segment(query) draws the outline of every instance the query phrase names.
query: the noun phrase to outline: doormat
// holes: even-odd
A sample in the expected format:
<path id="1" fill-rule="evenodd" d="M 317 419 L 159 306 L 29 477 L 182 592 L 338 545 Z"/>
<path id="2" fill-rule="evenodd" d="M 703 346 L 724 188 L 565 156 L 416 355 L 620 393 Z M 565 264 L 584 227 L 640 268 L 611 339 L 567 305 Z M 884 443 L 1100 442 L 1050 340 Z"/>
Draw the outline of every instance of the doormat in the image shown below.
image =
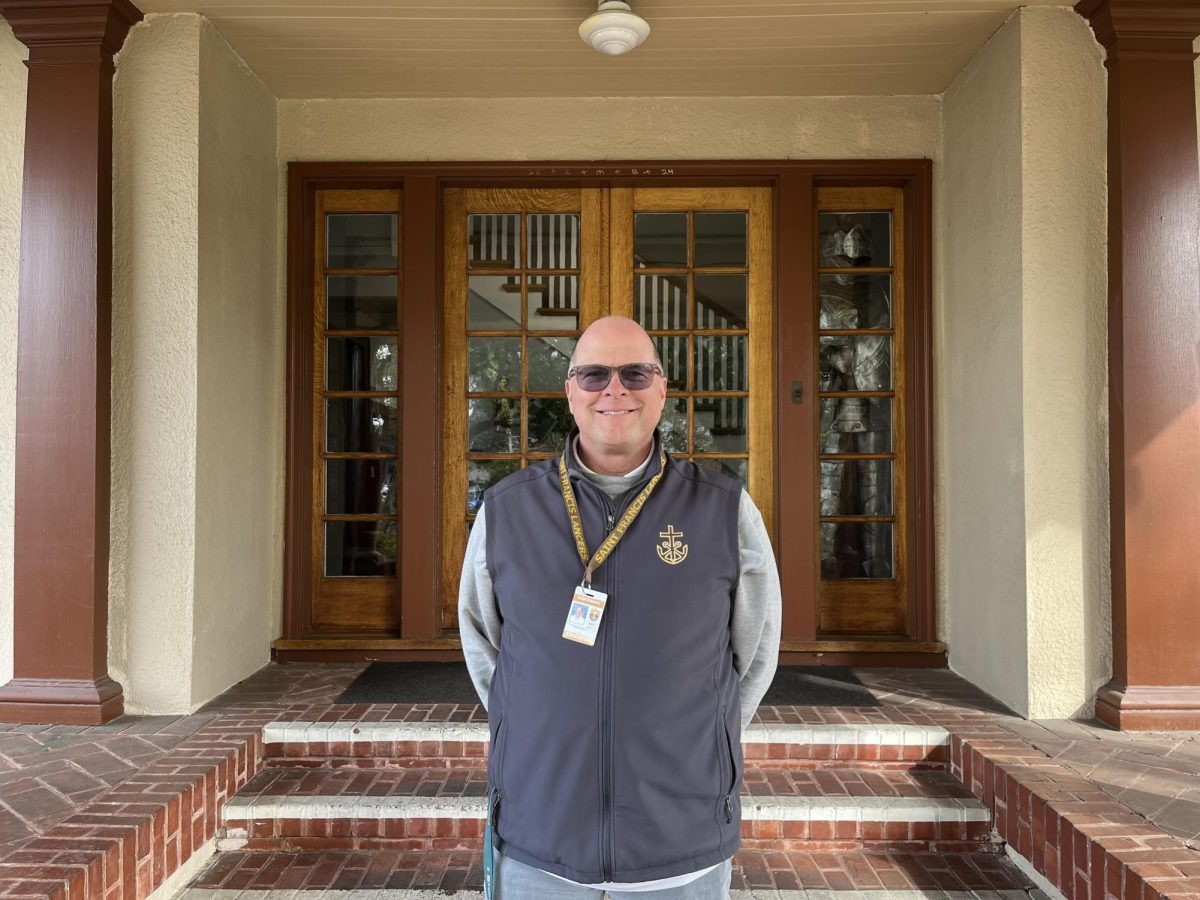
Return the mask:
<path id="1" fill-rule="evenodd" d="M 799 706 L 876 707 L 881 705 L 878 700 L 848 667 L 786 666 L 780 665 L 771 684 L 760 706 L 792 705 Z"/>
<path id="2" fill-rule="evenodd" d="M 409 703 L 478 704 L 479 699 L 464 663 L 450 662 L 376 662 L 369 665 L 334 702 L 352 704 L 398 704 Z M 876 707 L 881 704 L 847 667 L 779 666 L 761 705 Z"/>
<path id="3" fill-rule="evenodd" d="M 476 704 L 480 702 L 465 664 L 461 662 L 374 662 L 369 665 L 334 702 L 339 703 L 368 704 L 425 704 L 432 703 L 455 704 Z"/>

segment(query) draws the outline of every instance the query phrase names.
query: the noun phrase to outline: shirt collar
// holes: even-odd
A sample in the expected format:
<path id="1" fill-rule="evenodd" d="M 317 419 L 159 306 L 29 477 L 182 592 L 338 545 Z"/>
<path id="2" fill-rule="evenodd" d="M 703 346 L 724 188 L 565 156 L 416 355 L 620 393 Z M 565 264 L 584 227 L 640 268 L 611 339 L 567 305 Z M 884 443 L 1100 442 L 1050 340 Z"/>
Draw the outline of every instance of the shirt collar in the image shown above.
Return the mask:
<path id="1" fill-rule="evenodd" d="M 579 431 L 577 426 L 573 425 L 567 437 L 566 446 L 564 453 L 568 470 L 573 470 L 581 474 L 603 477 L 624 477 L 653 475 L 659 471 L 658 456 L 661 446 L 661 436 L 657 428 L 654 433 L 651 447 L 646 459 L 638 466 L 630 472 L 623 476 L 607 476 L 594 472 L 584 464 L 578 454 L 578 445 Z"/>

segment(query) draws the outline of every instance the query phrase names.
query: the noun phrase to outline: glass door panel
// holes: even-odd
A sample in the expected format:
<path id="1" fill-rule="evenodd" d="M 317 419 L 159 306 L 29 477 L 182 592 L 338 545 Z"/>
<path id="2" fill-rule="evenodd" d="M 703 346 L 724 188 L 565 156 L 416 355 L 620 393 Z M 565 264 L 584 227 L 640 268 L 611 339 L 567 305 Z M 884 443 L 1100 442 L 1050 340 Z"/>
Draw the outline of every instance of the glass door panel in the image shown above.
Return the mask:
<path id="1" fill-rule="evenodd" d="M 819 481 L 818 535 L 820 568 L 817 603 L 818 635 L 904 635 L 907 629 L 905 547 L 901 527 L 905 512 L 905 491 L 899 475 L 904 472 L 903 402 L 906 373 L 898 349 L 904 346 L 902 191 L 888 188 L 830 188 L 818 190 L 816 284 L 819 306 L 817 327 L 818 389 L 814 408 L 819 418 L 816 477 Z"/>
<path id="2" fill-rule="evenodd" d="M 532 461 L 554 457 L 562 451 L 572 421 L 564 395 L 566 373 L 582 324 L 601 315 L 600 293 L 603 190 L 530 190 L 447 189 L 445 196 L 445 294 L 443 326 L 444 372 L 442 559 L 444 627 L 457 627 L 456 591 L 466 539 L 488 487 Z"/>
<path id="3" fill-rule="evenodd" d="M 319 631 L 395 633 L 399 627 L 397 509 L 401 431 L 398 374 L 401 221 L 399 190 L 341 191 L 318 191 L 315 253 L 313 437 L 315 465 L 313 469 L 313 628 Z"/>
<path id="4" fill-rule="evenodd" d="M 773 511 L 773 399 L 771 190 L 766 189 L 640 188 L 612 190 L 610 206 L 611 311 L 634 318 L 649 332 L 661 357 L 668 384 L 668 399 L 660 427 L 668 448 L 675 454 L 743 481 L 759 506 L 770 530 Z"/>

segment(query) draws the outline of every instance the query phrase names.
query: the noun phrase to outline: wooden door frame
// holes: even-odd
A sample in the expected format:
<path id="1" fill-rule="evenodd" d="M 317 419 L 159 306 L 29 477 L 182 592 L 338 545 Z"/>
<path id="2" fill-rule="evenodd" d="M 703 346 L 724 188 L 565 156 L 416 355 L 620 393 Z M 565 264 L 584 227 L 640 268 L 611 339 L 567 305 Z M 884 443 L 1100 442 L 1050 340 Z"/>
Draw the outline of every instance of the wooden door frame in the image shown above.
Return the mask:
<path id="1" fill-rule="evenodd" d="M 906 525 L 914 550 L 908 600 L 913 640 L 880 642 L 785 641 L 780 652 L 784 662 L 816 661 L 827 664 L 945 666 L 945 647 L 936 640 L 933 507 L 932 328 L 932 161 L 904 160 L 804 161 L 782 160 L 451 162 L 291 162 L 288 169 L 287 300 L 287 421 L 284 577 L 284 634 L 274 647 L 279 659 L 460 658 L 459 640 L 439 634 L 440 595 L 437 534 L 438 504 L 442 258 L 442 188 L 447 187 L 500 187 L 767 186 L 773 188 L 775 245 L 816 247 L 815 191 L 817 187 L 887 185 L 904 190 L 906 245 L 906 293 L 913 309 L 904 350 L 912 365 L 906 398 L 913 445 L 907 475 L 911 496 Z M 400 640 L 315 640 L 311 632 L 311 454 L 311 281 L 316 190 L 334 188 L 403 188 L 403 219 L 431 223 L 431 228 L 405 228 L 401 325 L 403 445 L 399 507 L 400 596 L 427 598 L 425 603 L 405 603 Z M 777 556 L 786 597 L 784 633 L 803 634 L 802 622 L 815 622 L 814 595 L 793 573 L 816 570 L 814 533 L 815 480 L 781 468 L 780 460 L 814 453 L 816 416 L 796 415 L 785 386 L 797 379 L 816 385 L 815 349 L 780 331 L 775 316 L 776 415 L 775 546 L 790 548 Z M 776 314 L 779 297 L 793 297 L 815 305 L 815 256 L 775 250 Z M 790 339 L 795 349 L 787 357 L 779 349 Z M 795 498 L 789 506 L 780 501 L 784 494 Z"/>

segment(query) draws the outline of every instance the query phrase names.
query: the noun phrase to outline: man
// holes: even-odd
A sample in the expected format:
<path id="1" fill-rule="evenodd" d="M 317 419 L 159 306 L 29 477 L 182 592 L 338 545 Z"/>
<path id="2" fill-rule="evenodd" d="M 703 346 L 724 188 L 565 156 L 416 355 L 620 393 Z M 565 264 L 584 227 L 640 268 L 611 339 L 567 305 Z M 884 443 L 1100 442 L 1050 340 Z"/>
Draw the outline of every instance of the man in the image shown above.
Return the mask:
<path id="1" fill-rule="evenodd" d="M 774 676 L 778 655 L 782 599 L 774 557 L 759 511 L 737 481 L 665 454 L 657 428 L 667 397 L 661 362 L 647 333 L 631 319 L 608 317 L 591 324 L 578 341 L 565 386 L 575 424 L 561 458 L 538 462 L 507 477 L 487 491 L 470 536 L 460 585 L 459 616 L 462 644 L 472 680 L 489 715 L 490 743 L 485 879 L 493 873 L 497 900 L 533 900 L 637 896 L 657 900 L 716 900 L 728 897 L 732 858 L 739 846 L 742 733 Z M 573 603 L 589 607 L 583 623 L 569 617 Z"/>

